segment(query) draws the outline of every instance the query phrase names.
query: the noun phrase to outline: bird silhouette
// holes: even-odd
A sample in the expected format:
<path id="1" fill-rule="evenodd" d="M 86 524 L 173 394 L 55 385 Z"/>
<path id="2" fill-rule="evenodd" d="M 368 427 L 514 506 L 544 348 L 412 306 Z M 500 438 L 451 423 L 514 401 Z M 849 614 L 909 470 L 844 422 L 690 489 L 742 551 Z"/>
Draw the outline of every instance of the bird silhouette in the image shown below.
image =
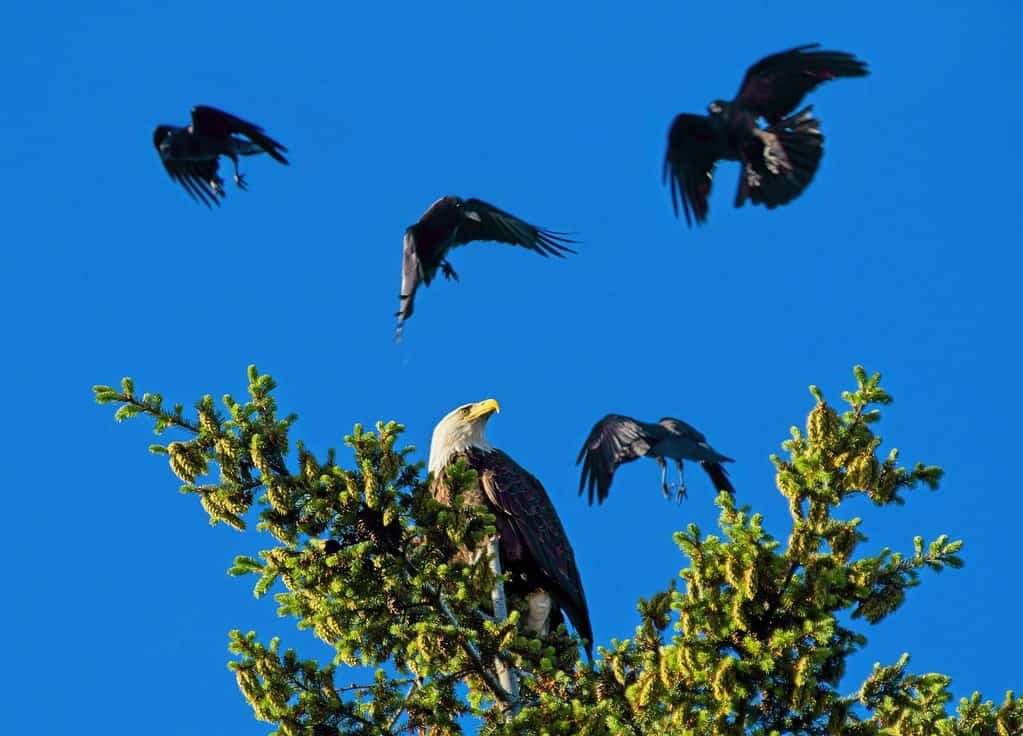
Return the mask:
<path id="1" fill-rule="evenodd" d="M 823 153 L 823 140 L 819 121 L 812 116 L 812 105 L 793 113 L 807 93 L 823 82 L 841 77 L 862 77 L 868 74 L 866 64 L 845 52 L 818 50 L 819 44 L 808 44 L 765 57 L 748 69 L 736 97 L 732 101 L 715 100 L 708 107 L 709 115 L 683 114 L 676 116 L 670 129 L 663 170 L 664 181 L 669 184 L 676 218 L 681 207 L 689 226 L 705 223 L 715 167 L 718 160 L 736 160 L 742 164 L 735 202 L 737 208 L 748 199 L 769 209 L 788 203 L 801 194 L 814 177 Z M 762 129 L 757 122 L 761 117 L 769 124 Z"/>
<path id="2" fill-rule="evenodd" d="M 261 127 L 230 114 L 209 106 L 197 106 L 192 109 L 192 123 L 187 126 L 158 125 L 154 131 L 153 140 L 162 162 L 170 177 L 181 185 L 193 199 L 206 205 L 218 204 L 225 195 L 222 178 L 218 175 L 219 157 L 223 155 L 231 159 L 235 168 L 234 180 L 239 189 L 246 189 L 246 182 L 238 167 L 238 157 L 266 153 L 282 164 L 289 164 L 281 152 L 288 151 L 283 145 L 266 135 Z"/>
<path id="3" fill-rule="evenodd" d="M 561 257 L 566 253 L 576 253 L 565 244 L 576 242 L 559 233 L 531 225 L 520 219 L 479 199 L 464 199 L 449 195 L 436 200 L 415 224 L 406 229 L 403 242 L 402 279 L 396 339 L 400 339 L 404 322 L 413 315 L 416 291 L 421 283 L 429 287 L 439 268 L 446 278 L 458 281 L 458 275 L 445 257 L 451 249 L 474 241 L 495 241 L 524 247 L 546 257 L 550 255 Z"/>
<path id="4" fill-rule="evenodd" d="M 624 415 L 609 414 L 597 422 L 592 429 L 577 458 L 577 464 L 583 463 L 579 489 L 580 496 L 588 487 L 589 504 L 593 505 L 595 493 L 598 503 L 602 503 L 608 495 L 615 470 L 623 464 L 645 456 L 656 460 L 660 467 L 662 492 L 668 499 L 670 487 L 667 481 L 667 457 L 674 460 L 678 470 L 677 498 L 680 503 L 687 496 L 683 473 L 683 460 L 699 461 L 717 489 L 735 493 L 722 463 L 734 461 L 713 449 L 706 441 L 704 434 L 685 422 L 674 418 L 664 418 L 656 423 L 643 422 Z"/>

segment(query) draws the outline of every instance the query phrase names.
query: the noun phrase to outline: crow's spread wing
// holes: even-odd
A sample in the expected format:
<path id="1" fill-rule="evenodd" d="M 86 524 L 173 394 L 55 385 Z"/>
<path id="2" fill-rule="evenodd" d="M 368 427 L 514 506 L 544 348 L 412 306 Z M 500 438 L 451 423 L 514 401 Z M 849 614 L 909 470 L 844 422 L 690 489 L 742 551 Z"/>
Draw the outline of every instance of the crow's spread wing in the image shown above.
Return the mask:
<path id="1" fill-rule="evenodd" d="M 193 108 L 192 113 L 192 125 L 195 132 L 201 135 L 212 138 L 225 138 L 234 134 L 244 135 L 275 159 L 284 164 L 288 164 L 287 159 L 280 153 L 288 151 L 282 144 L 266 135 L 261 127 L 213 107 L 200 105 Z"/>
<path id="2" fill-rule="evenodd" d="M 193 199 L 210 207 L 211 203 L 219 206 L 221 200 L 225 195 L 222 178 L 218 175 L 218 159 L 213 159 L 193 161 L 187 160 L 163 160 L 163 165 L 172 179 L 180 184 Z"/>
<path id="3" fill-rule="evenodd" d="M 598 503 L 602 503 L 608 495 L 614 472 L 620 465 L 644 456 L 650 449 L 666 432 L 663 428 L 620 415 L 609 414 L 595 424 L 581 450 L 576 463 L 583 463 L 578 495 L 583 493 L 584 488 L 588 489 L 588 502 L 593 505 L 595 488 Z"/>
<path id="4" fill-rule="evenodd" d="M 464 202 L 462 210 L 462 218 L 458 225 L 451 245 L 459 245 L 474 241 L 496 241 L 525 247 L 546 257 L 550 255 L 564 257 L 564 253 L 576 253 L 565 244 L 575 243 L 563 233 L 536 227 L 492 205 L 477 199 L 469 199 Z"/>
<path id="5" fill-rule="evenodd" d="M 693 114 L 679 114 L 675 119 L 670 129 L 663 170 L 664 181 L 670 184 L 673 207 L 677 218 L 680 203 L 688 225 L 692 226 L 693 218 L 699 224 L 705 222 L 708 211 L 708 202 L 716 160 L 717 134 L 707 117 Z"/>
<path id="6" fill-rule="evenodd" d="M 402 271 L 399 311 L 397 312 L 398 321 L 396 337 L 400 338 L 404 321 L 412 316 L 414 309 L 414 301 L 416 292 L 420 283 L 424 277 L 423 269 L 416 251 L 415 236 L 412 228 L 407 228 L 403 242 Z"/>
<path id="7" fill-rule="evenodd" d="M 819 50 L 819 44 L 808 44 L 764 57 L 750 67 L 745 75 L 735 102 L 775 124 L 794 110 L 806 94 L 823 82 L 842 77 L 859 77 L 868 75 L 866 64 L 847 52 Z"/>

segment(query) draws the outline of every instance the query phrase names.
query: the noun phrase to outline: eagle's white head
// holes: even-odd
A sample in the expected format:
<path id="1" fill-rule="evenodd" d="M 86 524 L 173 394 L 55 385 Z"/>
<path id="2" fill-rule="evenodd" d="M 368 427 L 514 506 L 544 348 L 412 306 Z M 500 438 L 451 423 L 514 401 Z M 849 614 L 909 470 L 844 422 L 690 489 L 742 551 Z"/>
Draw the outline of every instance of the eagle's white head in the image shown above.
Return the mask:
<path id="1" fill-rule="evenodd" d="M 486 424 L 491 415 L 500 411 L 500 407 L 496 399 L 487 399 L 479 402 L 462 405 L 448 414 L 436 425 L 432 436 L 428 466 L 428 470 L 436 475 L 447 463 L 453 453 L 473 447 L 489 450 L 493 448 L 485 439 Z"/>

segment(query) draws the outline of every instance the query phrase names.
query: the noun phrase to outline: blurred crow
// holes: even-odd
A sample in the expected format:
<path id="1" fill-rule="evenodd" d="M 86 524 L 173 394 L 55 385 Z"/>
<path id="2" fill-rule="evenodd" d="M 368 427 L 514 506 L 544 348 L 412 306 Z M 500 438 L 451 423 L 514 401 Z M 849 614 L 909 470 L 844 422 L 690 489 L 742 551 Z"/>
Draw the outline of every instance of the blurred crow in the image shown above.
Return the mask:
<path id="1" fill-rule="evenodd" d="M 264 152 L 283 164 L 289 164 L 281 152 L 288 149 L 264 133 L 262 128 L 218 109 L 207 106 L 195 106 L 192 111 L 192 123 L 188 126 L 157 125 L 153 136 L 154 144 L 165 167 L 172 179 L 180 183 L 192 198 L 207 205 L 220 203 L 219 199 L 225 196 L 222 179 L 218 174 L 218 156 L 225 155 L 233 161 L 235 170 L 234 181 L 239 188 L 246 189 L 245 179 L 238 169 L 238 155 L 256 155 Z"/>
<path id="2" fill-rule="evenodd" d="M 822 155 L 823 137 L 819 129 L 819 121 L 811 117 L 811 105 L 791 115 L 804 96 L 822 82 L 842 77 L 862 77 L 868 74 L 865 63 L 844 52 L 816 50 L 820 44 L 808 44 L 768 56 L 748 69 L 736 98 L 729 102 L 718 100 L 708 106 L 709 115 L 679 114 L 670 128 L 663 172 L 664 180 L 670 183 L 674 211 L 677 218 L 680 201 L 688 225 L 705 223 L 714 169 L 720 159 L 740 161 L 742 168 L 734 206 L 740 207 L 747 198 L 770 209 L 787 203 L 799 195 L 814 177 Z M 769 125 L 765 128 L 758 127 L 758 118 L 764 118 Z"/>
<path id="3" fill-rule="evenodd" d="M 719 453 L 707 444 L 705 436 L 692 426 L 678 419 L 664 418 L 655 424 L 640 421 L 623 415 L 609 414 L 595 424 L 577 459 L 577 464 L 583 462 L 579 488 L 579 495 L 588 486 L 589 504 L 593 505 L 595 488 L 598 502 L 602 503 L 608 495 L 613 475 L 618 466 L 644 456 L 654 458 L 662 469 L 662 491 L 667 499 L 670 487 L 666 481 L 667 465 L 665 458 L 674 458 L 678 469 L 677 499 L 680 503 L 687 496 L 683 476 L 683 460 L 699 461 L 717 489 L 734 494 L 734 489 L 721 463 L 734 461 Z"/>
<path id="4" fill-rule="evenodd" d="M 415 224 L 406 229 L 403 244 L 402 279 L 396 338 L 400 338 L 404 321 L 413 315 L 415 294 L 420 283 L 429 286 L 439 267 L 446 278 L 458 280 L 458 276 L 446 259 L 447 254 L 452 248 L 474 241 L 495 241 L 525 247 L 545 257 L 549 255 L 564 257 L 564 253 L 576 253 L 564 244 L 577 242 L 560 233 L 533 226 L 479 199 L 464 199 L 449 195 L 435 201 Z"/>

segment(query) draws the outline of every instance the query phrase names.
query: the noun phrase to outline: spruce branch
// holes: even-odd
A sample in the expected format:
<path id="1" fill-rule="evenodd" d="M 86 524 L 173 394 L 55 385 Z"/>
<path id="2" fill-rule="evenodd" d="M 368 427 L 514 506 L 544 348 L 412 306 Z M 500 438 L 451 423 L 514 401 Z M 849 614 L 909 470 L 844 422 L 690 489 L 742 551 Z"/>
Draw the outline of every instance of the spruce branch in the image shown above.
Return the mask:
<path id="1" fill-rule="evenodd" d="M 973 695 L 951 714 L 948 678 L 908 673 L 905 660 L 878 670 L 852 696 L 838 691 L 848 659 L 866 646 L 866 626 L 895 612 L 925 571 L 961 567 L 961 543 L 942 535 L 929 542 L 915 537 L 912 553 L 870 550 L 863 520 L 840 518 L 842 501 L 859 493 L 883 509 L 903 501 L 900 491 L 922 484 L 937 489 L 942 469 L 920 463 L 902 467 L 895 449 L 881 455 L 880 408 L 892 402 L 876 375 L 857 367 L 855 389 L 844 394 L 849 410 L 835 410 L 816 386 L 804 429 L 794 428 L 775 461 L 777 489 L 788 499 L 793 520 L 786 544 L 766 533 L 761 516 L 724 493 L 718 496 L 720 530 L 707 535 L 694 525 L 675 536 L 686 559 L 678 584 L 641 599 L 635 635 L 599 648 L 594 662 L 578 662 L 577 638 L 558 628 L 541 641 L 518 629 L 524 602 L 512 594 L 502 611 L 496 549 L 472 559 L 458 558 L 459 551 L 478 549 L 496 536 L 492 513 L 463 506 L 463 494 L 477 479 L 470 467 L 449 467 L 453 504 L 443 507 L 433 499 L 411 447 L 397 448 L 402 425 L 377 423 L 373 432 L 359 425 L 343 440 L 353 453 L 348 467 L 339 467 L 332 449 L 323 461 L 289 434 L 296 416 L 278 417 L 271 378 L 250 368 L 248 402 L 225 396 L 219 413 L 208 395 L 195 404 L 194 418 L 179 405 L 166 410 L 159 394 L 137 394 L 129 378 L 118 387 L 96 386 L 97 402 L 119 404 L 115 418 L 150 417 L 158 433 L 174 428 L 190 435 L 186 440 L 155 447 L 215 520 L 242 523 L 249 510 L 259 510 L 259 528 L 276 540 L 257 556 L 236 556 L 231 575 L 253 574 L 256 596 L 275 590 L 280 611 L 333 648 L 334 662 L 324 667 L 248 635 L 232 634 L 230 666 L 256 717 L 277 724 L 280 736 L 336 736 L 340 733 L 390 734 L 397 732 L 461 733 L 466 716 L 476 718 L 481 734 L 543 733 L 600 736 L 673 733 L 844 733 L 850 736 L 964 736 L 976 733 L 1014 734 L 1023 730 L 1023 703 L 1011 692 L 999 706 Z M 334 687 L 335 670 L 352 664 L 378 668 L 375 681 Z M 297 471 L 288 472 L 286 459 L 295 451 Z"/>

